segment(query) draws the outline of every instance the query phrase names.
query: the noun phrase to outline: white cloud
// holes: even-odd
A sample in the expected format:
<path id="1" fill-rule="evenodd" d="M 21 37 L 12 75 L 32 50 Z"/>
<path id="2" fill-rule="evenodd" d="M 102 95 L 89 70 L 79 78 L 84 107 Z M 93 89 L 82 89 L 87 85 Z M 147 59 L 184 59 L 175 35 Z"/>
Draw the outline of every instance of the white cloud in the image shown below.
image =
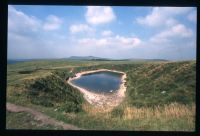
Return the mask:
<path id="1" fill-rule="evenodd" d="M 54 15 L 50 15 L 46 18 L 46 22 L 44 24 L 43 29 L 48 31 L 51 30 L 55 30 L 59 29 L 63 21 L 58 17 Z"/>
<path id="2" fill-rule="evenodd" d="M 196 23 L 197 19 L 197 11 L 195 9 L 194 11 L 190 12 L 188 16 L 187 15 L 188 20 L 189 20 Z"/>
<path id="3" fill-rule="evenodd" d="M 91 24 L 95 25 L 108 23 L 116 19 L 116 17 L 111 7 L 107 6 L 88 6 L 87 9 L 87 11 L 85 15 L 86 21 L 90 24 Z"/>
<path id="4" fill-rule="evenodd" d="M 70 28 L 69 28 L 71 33 L 76 34 L 74 33 L 85 32 L 91 32 L 95 30 L 93 29 L 87 25 L 85 24 L 78 24 L 76 25 L 71 25 Z"/>
<path id="5" fill-rule="evenodd" d="M 104 45 L 108 45 L 109 44 L 107 39 L 105 38 L 98 39 L 92 38 L 82 38 L 84 39 L 80 39 L 77 41 L 81 44 L 88 45 L 99 46 L 100 44 L 100 46 Z"/>
<path id="6" fill-rule="evenodd" d="M 16 59 L 27 58 L 42 58 L 55 57 L 59 56 L 62 51 L 62 56 L 64 53 L 63 51 L 65 47 L 64 43 L 67 41 L 60 38 L 57 37 L 59 36 L 54 36 L 54 33 L 43 33 L 43 27 L 44 21 L 40 20 L 37 18 L 33 16 L 27 14 L 17 9 L 13 6 L 9 5 L 8 8 L 8 58 Z M 62 50 L 59 49 L 60 45 L 62 45 Z M 62 44 L 60 41 L 62 40 Z"/>
<path id="7" fill-rule="evenodd" d="M 137 56 L 136 54 L 140 54 L 140 55 L 142 54 L 138 52 L 138 48 L 140 48 L 141 44 L 142 44 L 139 38 L 135 37 L 130 37 L 116 36 L 112 36 L 114 37 L 110 37 L 104 38 L 106 37 L 100 38 L 87 38 L 77 39 L 78 44 L 77 42 L 76 46 L 79 51 L 81 48 L 80 55 L 89 55 L 102 57 L 109 58 L 119 58 L 117 59 L 124 58 L 131 58 L 132 55 Z M 120 56 L 119 54 L 120 52 Z"/>
<path id="8" fill-rule="evenodd" d="M 125 37 L 117 35 L 114 40 L 117 40 L 115 41 L 120 43 L 119 44 L 127 45 L 136 46 L 140 44 L 141 42 L 141 40 L 139 38 L 133 37 L 134 38 L 130 37 Z"/>
<path id="9" fill-rule="evenodd" d="M 86 38 L 80 39 L 78 42 L 81 44 L 88 45 L 97 46 L 95 45 L 99 46 L 103 46 L 107 45 L 108 46 L 112 45 L 117 46 L 121 46 L 122 48 L 125 47 L 134 47 L 140 45 L 141 41 L 139 38 L 135 37 L 125 37 L 117 35 L 118 36 L 103 38 L 95 39 L 97 38 Z"/>
<path id="10" fill-rule="evenodd" d="M 20 33 L 30 33 L 38 31 L 43 27 L 43 29 L 46 30 L 55 30 L 59 28 L 62 23 L 62 20 L 56 16 L 52 15 L 49 15 L 46 19 L 46 21 L 42 21 L 37 18 L 33 16 L 28 15 L 22 12 L 23 11 L 16 10 L 13 6 L 9 5 L 8 8 L 8 25 L 9 31 L 14 31 Z M 42 25 L 43 23 L 43 26 Z"/>
<path id="11" fill-rule="evenodd" d="M 8 11 L 8 58 L 18 59 L 23 58 L 62 58 L 76 55 L 80 55 L 86 56 L 90 55 L 102 57 L 115 58 L 154 58 L 177 59 L 190 59 L 196 57 L 196 32 L 193 27 L 188 28 L 182 24 L 186 23 L 184 21 L 187 21 L 187 26 L 190 26 L 195 23 L 188 21 L 194 19 L 195 19 L 193 13 L 191 12 L 195 10 L 188 11 L 180 10 L 173 10 L 172 13 L 167 13 L 171 15 L 160 14 L 168 18 L 162 18 L 159 25 L 164 26 L 166 25 L 171 27 L 163 27 L 163 28 L 160 32 L 153 36 L 150 40 L 144 41 L 137 37 L 137 33 L 131 35 L 132 31 L 128 34 L 131 36 L 118 35 L 114 35 L 110 28 L 107 26 L 100 26 L 100 28 L 96 26 L 90 24 L 103 24 L 101 23 L 79 24 L 72 25 L 69 29 L 73 34 L 63 33 L 65 31 L 55 33 L 44 31 L 44 24 L 51 24 L 46 30 L 54 30 L 59 28 L 62 23 L 59 20 L 60 24 L 59 26 L 53 25 L 50 20 L 54 20 L 55 23 L 57 19 L 44 20 L 30 15 L 25 12 L 20 11 L 18 7 L 13 6 L 9 6 Z M 189 19 L 189 20 L 185 20 L 180 24 L 176 15 L 180 15 L 181 13 L 181 18 Z M 95 29 L 98 31 L 99 35 L 95 35 L 92 33 L 88 34 L 88 32 Z M 145 33 L 145 29 L 141 29 L 141 34 Z M 72 35 L 79 32 L 84 35 Z M 158 28 L 156 31 L 152 29 L 152 33 L 157 32 Z M 144 39 L 150 38 L 144 36 Z"/>
<path id="12" fill-rule="evenodd" d="M 109 36 L 113 35 L 113 32 L 109 30 L 104 30 L 106 31 L 102 31 L 101 35 L 104 36 Z"/>
<path id="13" fill-rule="evenodd" d="M 177 20 L 174 18 L 175 16 L 187 13 L 193 9 L 192 7 L 156 7 L 152 9 L 151 13 L 144 17 L 140 17 L 135 20 L 140 24 L 149 26 L 154 27 L 166 25 L 169 26 L 173 26 L 171 25 L 177 24 Z"/>
<path id="14" fill-rule="evenodd" d="M 41 26 L 41 21 L 35 17 L 33 16 L 29 16 L 20 11 L 16 10 L 13 6 L 9 5 L 8 8 L 8 30 L 11 31 L 22 33 L 25 33 L 38 31 Z"/>
<path id="15" fill-rule="evenodd" d="M 151 38 L 150 39 L 151 42 L 158 43 L 162 43 L 170 41 L 171 38 L 176 38 L 174 39 L 183 38 L 187 38 L 192 36 L 193 34 L 192 30 L 188 28 L 187 28 L 182 24 L 178 24 L 174 26 L 170 29 L 165 30 L 162 32 L 155 35 Z"/>

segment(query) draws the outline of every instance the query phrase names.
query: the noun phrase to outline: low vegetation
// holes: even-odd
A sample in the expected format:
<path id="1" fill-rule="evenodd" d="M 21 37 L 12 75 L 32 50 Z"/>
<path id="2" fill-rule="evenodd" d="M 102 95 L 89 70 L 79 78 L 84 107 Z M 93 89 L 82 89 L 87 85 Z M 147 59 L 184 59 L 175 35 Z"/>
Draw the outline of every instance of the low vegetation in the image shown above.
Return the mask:
<path id="1" fill-rule="evenodd" d="M 166 61 L 144 61 L 140 62 L 128 61 L 63 61 L 37 61 L 20 63 L 16 64 L 8 65 L 7 86 L 7 100 L 10 102 L 31 107 L 41 111 L 46 114 L 52 117 L 85 129 L 110 130 L 149 130 L 194 131 L 195 127 L 195 119 L 196 71 L 196 61 L 190 61 L 170 62 Z M 127 88 L 125 100 L 110 112 L 102 113 L 100 109 L 94 107 L 85 101 L 81 93 L 77 90 L 66 83 L 65 80 L 75 75 L 75 73 L 88 70 L 100 69 L 101 68 L 119 70 L 127 73 L 126 84 Z M 12 118 L 8 118 L 7 121 L 12 120 L 15 122 Z"/>
<path id="2" fill-rule="evenodd" d="M 46 125 L 39 121 L 35 120 L 33 116 L 31 114 L 23 112 L 18 113 L 6 112 L 6 128 L 9 129 L 37 129 L 53 130 L 62 129 L 61 127 L 52 126 L 50 125 Z"/>
<path id="3" fill-rule="evenodd" d="M 127 73 L 127 90 L 128 102 L 132 105 L 137 107 L 146 106 L 151 107 L 159 105 L 169 104 L 175 102 L 179 103 L 180 104 L 191 104 L 195 102 L 196 82 L 196 63 L 194 62 L 174 62 L 170 63 L 152 64 L 147 64 L 141 67 L 129 70 Z"/>
<path id="4" fill-rule="evenodd" d="M 69 112 L 78 112 L 82 110 L 82 105 L 84 98 L 83 100 L 83 95 L 78 92 L 79 91 L 75 89 L 69 85 L 65 83 L 65 80 L 55 75 L 49 75 L 51 76 L 46 76 L 48 77 L 38 79 L 28 86 L 29 91 L 28 92 L 28 96 L 33 104 L 44 105 L 42 106 L 50 107 L 54 106 L 55 107 L 62 111 Z"/>

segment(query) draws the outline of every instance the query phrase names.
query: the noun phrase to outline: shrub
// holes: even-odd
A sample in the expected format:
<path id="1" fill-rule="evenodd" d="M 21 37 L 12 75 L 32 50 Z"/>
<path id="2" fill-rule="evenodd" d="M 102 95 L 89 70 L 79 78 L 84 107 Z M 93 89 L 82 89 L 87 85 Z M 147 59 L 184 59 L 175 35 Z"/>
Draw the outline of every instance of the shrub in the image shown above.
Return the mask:
<path id="1" fill-rule="evenodd" d="M 77 105 L 76 103 L 72 102 L 67 102 L 63 104 L 61 104 L 63 105 L 58 108 L 59 111 L 70 112 L 78 112 L 82 111 L 81 105 Z"/>

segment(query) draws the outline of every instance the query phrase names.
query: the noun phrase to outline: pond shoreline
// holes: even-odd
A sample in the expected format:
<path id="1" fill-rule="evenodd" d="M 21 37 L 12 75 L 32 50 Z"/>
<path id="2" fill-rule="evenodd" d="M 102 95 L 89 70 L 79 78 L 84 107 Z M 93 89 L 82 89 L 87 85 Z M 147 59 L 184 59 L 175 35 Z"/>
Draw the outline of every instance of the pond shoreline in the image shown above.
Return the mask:
<path id="1" fill-rule="evenodd" d="M 103 108 L 105 111 L 110 110 L 121 103 L 123 100 L 125 96 L 126 86 L 125 88 L 126 77 L 126 73 L 120 71 L 105 69 L 99 69 L 97 70 L 85 71 L 78 73 L 76 73 L 76 76 L 71 78 L 71 76 L 67 81 L 67 83 L 76 88 L 82 93 L 83 93 L 85 99 L 92 105 L 99 108 Z M 118 90 L 115 91 L 111 93 L 98 93 L 91 91 L 88 90 L 84 88 L 82 88 L 73 84 L 71 81 L 79 78 L 83 75 L 93 73 L 99 72 L 103 72 L 106 71 L 118 73 L 122 74 L 121 80 L 122 82 Z"/>

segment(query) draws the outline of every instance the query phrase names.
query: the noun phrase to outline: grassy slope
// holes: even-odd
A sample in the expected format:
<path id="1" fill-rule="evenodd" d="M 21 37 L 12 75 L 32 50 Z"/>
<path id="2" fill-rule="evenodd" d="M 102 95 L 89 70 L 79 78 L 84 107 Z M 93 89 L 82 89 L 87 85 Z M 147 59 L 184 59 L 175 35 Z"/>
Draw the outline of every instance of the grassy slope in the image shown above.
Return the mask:
<path id="1" fill-rule="evenodd" d="M 146 64 L 141 67 L 135 68 L 137 69 L 132 69 L 127 72 L 128 77 L 127 80 L 127 94 L 129 101 L 129 103 L 133 105 L 138 107 L 141 106 L 153 106 L 158 105 L 169 104 L 173 102 L 177 102 L 181 104 L 190 104 L 194 102 L 195 102 L 195 98 L 196 78 L 196 64 L 193 60 L 193 62 L 166 63 L 154 64 Z"/>
<path id="2" fill-rule="evenodd" d="M 42 122 L 35 120 L 33 116 L 31 114 L 22 112 L 17 113 L 7 112 L 6 113 L 7 116 L 6 121 L 6 128 L 9 129 L 14 129 L 12 128 L 19 129 L 43 129 L 47 130 L 48 128 L 48 130 L 57 129 L 62 129 L 61 127 L 57 127 L 49 125 L 46 125 L 42 124 Z"/>
<path id="3" fill-rule="evenodd" d="M 84 61 L 81 62 L 77 61 L 73 62 L 69 61 L 47 61 L 43 62 L 39 61 L 40 62 L 28 62 L 11 65 L 8 66 L 8 86 L 7 97 L 9 101 L 36 108 L 53 117 L 63 121 L 77 125 L 84 128 L 93 129 L 107 129 L 140 130 L 194 130 L 195 104 L 196 66 L 195 61 L 181 62 L 139 62 L 121 61 L 117 62 L 109 61 L 102 61 L 98 62 Z M 64 79 L 73 68 L 72 74 L 81 71 L 88 70 L 102 68 L 114 69 L 124 71 L 127 73 L 127 96 L 124 102 L 110 113 L 100 113 L 95 109 L 86 103 L 83 103 L 83 111 L 75 113 L 63 112 L 63 110 L 55 111 L 56 106 L 64 107 L 64 109 L 68 108 L 61 104 L 55 102 L 53 107 L 43 106 L 41 104 L 37 105 L 31 102 L 31 98 L 26 96 L 25 82 L 30 79 L 34 81 L 46 80 L 50 84 L 52 83 L 47 80 L 52 74 L 57 77 Z M 44 102 L 52 99 L 51 91 L 48 93 L 42 93 L 41 97 L 36 97 L 39 98 L 46 98 Z M 60 93 L 64 89 L 58 89 Z M 60 81 L 57 87 L 59 87 Z M 35 99 L 38 100 L 42 99 Z"/>

